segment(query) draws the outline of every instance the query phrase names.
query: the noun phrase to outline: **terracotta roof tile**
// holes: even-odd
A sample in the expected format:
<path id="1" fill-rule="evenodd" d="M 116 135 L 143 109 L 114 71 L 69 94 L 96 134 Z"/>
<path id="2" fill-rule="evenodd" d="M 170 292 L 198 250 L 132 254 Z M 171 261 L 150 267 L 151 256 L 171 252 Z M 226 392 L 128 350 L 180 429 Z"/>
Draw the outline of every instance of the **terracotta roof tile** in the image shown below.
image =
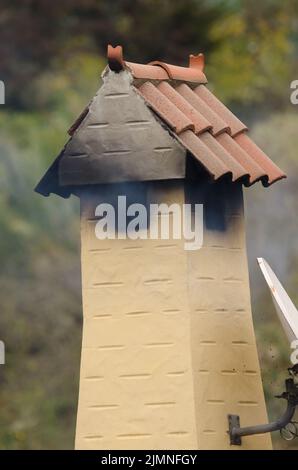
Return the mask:
<path id="1" fill-rule="evenodd" d="M 143 79 L 162 80 L 167 79 L 169 78 L 167 72 L 162 68 L 158 66 L 150 65 L 139 64 L 137 63 L 126 62 L 127 67 L 128 67 L 132 74 L 134 78 L 139 79 Z"/>
<path id="2" fill-rule="evenodd" d="M 187 85 L 174 82 L 163 81 L 158 83 L 146 82 L 141 85 L 138 90 L 148 104 L 170 127 L 175 132 L 176 136 L 193 155 L 215 179 L 230 174 L 233 181 L 241 179 L 244 184 L 249 186 L 260 179 L 265 187 L 286 176 L 247 136 L 247 127 L 208 90 L 205 85 L 200 85 L 192 89 Z"/>
<path id="3" fill-rule="evenodd" d="M 167 72 L 168 76 L 171 80 L 178 80 L 196 83 L 206 83 L 207 80 L 202 70 L 201 70 L 196 67 L 184 67 L 173 65 L 158 61 L 154 61 L 149 63 L 149 65 L 153 65 L 161 67 Z"/>
<path id="4" fill-rule="evenodd" d="M 219 143 L 217 139 L 215 139 L 208 131 L 200 136 L 200 140 L 221 160 L 225 167 L 229 169 L 232 173 L 232 180 L 235 181 L 245 176 L 248 177 L 249 172 L 241 165 L 237 158 L 235 158 Z"/>
<path id="5" fill-rule="evenodd" d="M 241 133 L 234 139 L 240 147 L 247 152 L 252 159 L 259 165 L 260 165 L 268 177 L 268 182 L 263 181 L 265 185 L 269 185 L 281 179 L 286 177 L 285 173 L 276 165 L 274 163 L 247 135 L 246 133 Z"/>
<path id="6" fill-rule="evenodd" d="M 217 137 L 217 140 L 221 145 L 234 159 L 238 161 L 243 168 L 249 175 L 249 183 L 251 184 L 260 179 L 266 176 L 266 171 L 247 153 L 246 153 L 244 149 L 239 146 L 235 139 L 234 139 L 225 132 Z"/>
<path id="7" fill-rule="evenodd" d="M 190 130 L 186 130 L 179 135 L 178 139 L 193 155 L 205 168 L 210 174 L 215 179 L 227 174 L 232 174 L 231 170 L 213 153 L 205 143 Z"/>
<path id="8" fill-rule="evenodd" d="M 194 126 L 194 132 L 197 134 L 201 133 L 212 128 L 211 123 L 198 111 L 186 100 L 184 99 L 182 95 L 177 92 L 168 82 L 164 81 L 157 86 L 158 90 L 162 92 L 182 113 L 190 119 Z"/>
<path id="9" fill-rule="evenodd" d="M 234 136 L 243 131 L 247 130 L 247 126 L 242 123 L 218 98 L 213 95 L 209 89 L 202 85 L 200 85 L 193 90 L 209 107 L 215 113 L 230 127 L 231 131 L 231 135 Z"/>
<path id="10" fill-rule="evenodd" d="M 113 45 L 108 45 L 107 52 L 107 56 L 110 69 L 116 72 L 120 72 L 125 66 L 125 63 L 123 59 L 123 53 L 122 46 L 119 45 L 115 47 L 111 46 Z"/>
<path id="11" fill-rule="evenodd" d="M 212 125 L 211 133 L 215 136 L 225 131 L 230 133 L 230 129 L 228 125 L 196 94 L 193 91 L 189 86 L 185 84 L 181 84 L 176 87 L 176 91 L 181 94 L 181 96 L 191 104 L 201 115 L 205 117 L 207 121 Z"/>
<path id="12" fill-rule="evenodd" d="M 204 54 L 202 53 L 200 53 L 196 55 L 190 54 L 189 57 L 189 67 L 199 69 L 199 70 L 204 71 L 205 61 Z"/>
<path id="13" fill-rule="evenodd" d="M 152 107 L 162 119 L 164 119 L 169 126 L 178 134 L 182 132 L 187 129 L 195 130 L 195 126 L 191 120 L 182 112 L 178 109 L 174 103 L 169 100 L 161 91 L 150 82 L 146 82 L 139 87 L 139 91 L 150 107 Z"/>
<path id="14" fill-rule="evenodd" d="M 195 56 L 190 55 L 188 67 L 181 67 L 157 61 L 146 65 L 124 61 L 121 46 L 114 47 L 108 46 L 108 63 L 111 70 L 116 73 L 128 70 L 132 78 L 128 86 L 133 88 L 144 100 L 148 107 L 152 109 L 156 116 L 168 126 L 168 130 L 172 135 L 184 148 L 179 148 L 183 154 L 181 177 L 185 177 L 185 148 L 194 158 L 210 175 L 215 180 L 222 177 L 227 176 L 233 181 L 241 181 L 246 187 L 261 179 L 264 186 L 268 186 L 276 181 L 286 176 L 247 135 L 247 127 L 205 86 L 206 78 L 203 71 L 204 67 L 204 58 L 202 54 Z M 59 172 L 64 156 L 64 149 L 48 171 L 36 189 L 47 196 L 51 191 L 66 197 L 71 193 L 73 189 L 60 188 Z M 90 113 L 89 105 L 69 130 L 71 137 L 70 142 L 76 137 Z M 107 126 L 113 125 L 113 114 L 109 122 L 103 124 Z M 160 176 L 160 168 L 154 168 L 154 174 Z M 172 160 L 168 159 L 168 168 L 171 168 Z M 173 172 L 169 171 L 168 178 L 172 178 Z M 100 136 L 96 134 L 96 139 L 100 140 Z M 147 159 L 143 164 L 146 168 Z M 168 177 L 165 172 L 163 177 Z M 117 79 L 113 75 L 111 79 Z"/>
<path id="15" fill-rule="evenodd" d="M 135 79 L 143 79 L 134 83 L 140 94 L 154 111 L 174 132 L 177 138 L 209 172 L 215 179 L 230 173 L 233 181 L 241 179 L 245 185 L 249 185 L 259 180 L 266 186 L 286 176 L 253 142 L 247 135 L 247 127 L 205 86 L 206 80 L 204 73 L 204 55 L 189 56 L 189 67 L 182 67 L 165 63 L 160 61 L 153 61 L 146 65 L 123 61 L 122 49 L 119 45 L 115 48 L 108 46 L 108 60 L 110 68 L 117 72 L 128 67 Z"/>
<path id="16" fill-rule="evenodd" d="M 118 72 L 126 68 L 129 69 L 135 79 L 166 80 L 166 79 L 190 82 L 195 83 L 207 83 L 206 77 L 203 71 L 204 67 L 204 58 L 203 54 L 196 55 L 190 55 L 189 60 L 189 67 L 178 66 L 159 61 L 153 61 L 148 64 L 141 64 L 124 61 L 122 47 L 118 46 L 114 47 L 109 44 L 107 53 L 109 68 L 114 71 Z"/>

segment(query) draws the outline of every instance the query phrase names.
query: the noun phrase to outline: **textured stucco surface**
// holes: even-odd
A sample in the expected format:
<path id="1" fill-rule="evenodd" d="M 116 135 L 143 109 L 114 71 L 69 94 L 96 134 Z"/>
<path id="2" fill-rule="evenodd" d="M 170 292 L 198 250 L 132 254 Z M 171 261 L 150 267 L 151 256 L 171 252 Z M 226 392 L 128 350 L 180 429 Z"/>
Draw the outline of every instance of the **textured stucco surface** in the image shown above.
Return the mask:
<path id="1" fill-rule="evenodd" d="M 256 424 L 267 420 L 251 314 L 243 218 L 242 189 L 236 185 L 197 185 L 197 191 L 189 188 L 184 192 L 184 182 L 170 182 L 161 182 L 132 184 L 128 187 L 113 185 L 102 187 L 89 193 L 83 191 L 81 196 L 82 278 L 84 321 L 79 400 L 77 422 L 76 449 L 230 449 L 229 440 L 227 434 L 227 413 L 240 413 L 242 425 Z M 97 240 L 95 236 L 95 207 L 102 201 L 108 202 L 126 190 L 133 201 L 172 202 L 196 201 L 204 204 L 205 216 L 204 247 L 197 251 L 184 251 L 183 240 Z M 269 435 L 243 438 L 243 449 L 271 448 Z"/>
<path id="2" fill-rule="evenodd" d="M 61 185 L 77 185 L 126 181 L 157 180 L 165 178 L 183 178 L 185 174 L 185 157 L 186 151 L 146 105 L 143 99 L 131 84 L 132 78 L 128 72 L 115 73 L 110 71 L 108 76 L 104 76 L 104 83 L 91 102 L 88 114 L 73 135 L 64 149 L 59 168 L 59 176 Z"/>

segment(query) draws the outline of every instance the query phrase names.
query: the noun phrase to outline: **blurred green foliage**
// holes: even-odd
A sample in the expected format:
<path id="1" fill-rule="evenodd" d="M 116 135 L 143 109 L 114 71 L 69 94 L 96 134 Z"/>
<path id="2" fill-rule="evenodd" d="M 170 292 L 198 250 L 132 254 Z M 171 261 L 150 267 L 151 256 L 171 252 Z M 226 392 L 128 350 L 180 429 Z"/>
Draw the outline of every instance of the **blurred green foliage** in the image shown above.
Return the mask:
<path id="1" fill-rule="evenodd" d="M 2 190 L 0 197 L 1 268 L 0 279 L 0 338 L 6 342 L 6 366 L 0 366 L 0 449 L 19 449 L 72 448 L 75 426 L 81 334 L 81 305 L 79 251 L 79 203 L 74 197 L 66 201 L 55 196 L 43 198 L 33 192 L 33 188 L 66 141 L 66 131 L 100 86 L 100 72 L 106 63 L 104 58 L 107 42 L 123 44 L 125 58 L 142 62 L 160 58 L 185 65 L 189 54 L 203 51 L 206 55 L 206 71 L 211 86 L 222 99 L 250 122 L 253 137 L 268 154 L 290 174 L 289 179 L 268 190 L 257 185 L 247 191 L 247 225 L 250 260 L 260 255 L 267 257 L 298 305 L 297 192 L 298 163 L 296 146 L 298 117 L 295 107 L 289 104 L 290 82 L 298 77 L 297 48 L 298 2 L 294 0 L 257 2 L 250 0 L 175 0 L 142 0 L 130 1 L 62 0 L 58 3 L 45 0 L 3 0 L 0 9 L 0 78 L 6 82 L 7 104 L 0 109 L 0 181 Z M 253 310 L 267 402 L 271 418 L 276 417 L 282 404 L 272 397 L 283 388 L 284 374 L 289 361 L 289 348 L 275 317 L 271 300 L 262 277 L 252 262 Z M 287 446 L 276 437 L 275 445 L 279 448 Z"/>
<path id="2" fill-rule="evenodd" d="M 210 28 L 211 39 L 219 45 L 211 56 L 208 76 L 225 101 L 234 101 L 249 104 L 267 102 L 267 107 L 283 107 L 288 104 L 288 82 L 298 73 L 297 54 L 297 12 L 298 2 L 292 0 L 278 1 L 267 0 L 260 2 L 250 0 L 233 2 L 234 6 L 230 13 Z"/>

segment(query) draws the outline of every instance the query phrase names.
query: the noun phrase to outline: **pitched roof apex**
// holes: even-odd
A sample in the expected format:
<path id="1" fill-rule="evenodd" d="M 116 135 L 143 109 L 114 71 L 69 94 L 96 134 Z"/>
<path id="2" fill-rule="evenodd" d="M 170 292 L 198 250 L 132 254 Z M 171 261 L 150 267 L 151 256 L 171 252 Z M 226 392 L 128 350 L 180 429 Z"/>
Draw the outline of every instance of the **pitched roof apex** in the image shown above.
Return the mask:
<path id="1" fill-rule="evenodd" d="M 125 69 L 129 69 L 135 79 L 169 80 L 176 80 L 186 82 L 190 82 L 200 84 L 207 83 L 206 77 L 203 71 L 204 69 L 204 58 L 203 54 L 193 55 L 189 55 L 189 67 L 184 67 L 170 64 L 160 61 L 153 61 L 146 64 L 141 64 L 123 61 L 123 51 L 122 46 L 119 45 L 115 47 L 108 45 L 107 54 L 108 64 L 110 69 L 117 73 Z"/>

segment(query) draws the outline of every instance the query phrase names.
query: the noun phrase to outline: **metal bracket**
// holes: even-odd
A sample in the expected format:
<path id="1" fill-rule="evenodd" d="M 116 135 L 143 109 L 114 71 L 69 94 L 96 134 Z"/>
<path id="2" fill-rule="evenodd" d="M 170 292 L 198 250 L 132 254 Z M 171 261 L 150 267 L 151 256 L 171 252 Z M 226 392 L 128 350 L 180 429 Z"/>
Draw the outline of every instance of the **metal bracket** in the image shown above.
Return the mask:
<path id="1" fill-rule="evenodd" d="M 295 425 L 292 420 L 297 406 L 298 406 L 298 365 L 288 369 L 291 377 L 285 381 L 286 391 L 282 393 L 279 397 L 285 399 L 287 402 L 287 408 L 282 416 L 275 421 L 267 424 L 262 424 L 240 428 L 240 419 L 238 415 L 229 414 L 228 419 L 230 442 L 231 445 L 241 445 L 241 437 L 259 434 L 263 434 L 279 430 L 284 430 L 284 433 L 290 430 L 285 428 L 291 423 Z M 291 437 L 297 437 L 296 427 L 294 431 L 290 431 Z"/>
<path id="2" fill-rule="evenodd" d="M 229 414 L 228 417 L 229 431 L 228 431 L 230 438 L 230 444 L 233 445 L 238 445 L 240 446 L 242 444 L 241 437 L 236 434 L 234 434 L 233 430 L 236 429 L 240 428 L 240 417 L 237 415 L 235 415 Z"/>

